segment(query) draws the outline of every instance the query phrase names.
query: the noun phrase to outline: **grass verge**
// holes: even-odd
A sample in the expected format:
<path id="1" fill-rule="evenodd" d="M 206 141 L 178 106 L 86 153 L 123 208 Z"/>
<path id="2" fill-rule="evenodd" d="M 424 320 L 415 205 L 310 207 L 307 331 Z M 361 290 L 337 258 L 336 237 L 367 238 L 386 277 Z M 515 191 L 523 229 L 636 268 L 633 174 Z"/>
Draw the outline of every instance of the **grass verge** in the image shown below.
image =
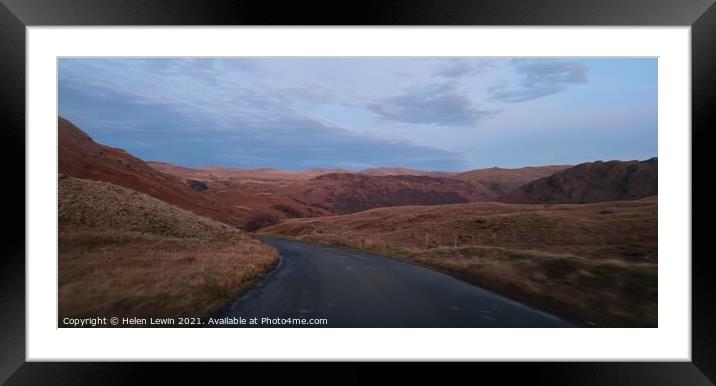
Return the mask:
<path id="1" fill-rule="evenodd" d="M 63 317 L 99 317 L 103 316 L 152 317 L 207 317 L 229 306 L 234 299 L 275 267 L 278 261 L 275 250 L 258 242 L 248 243 L 244 240 L 240 243 L 229 239 L 199 239 L 167 237 L 126 231 L 110 232 L 85 230 L 61 233 L 59 242 L 59 315 Z"/>
<path id="2" fill-rule="evenodd" d="M 59 231 L 58 240 L 59 318 L 112 317 L 207 317 L 229 306 L 233 300 L 273 269 L 279 261 L 277 251 L 238 229 L 186 211 L 144 194 L 112 184 L 59 175 L 59 192 L 58 215 Z"/>

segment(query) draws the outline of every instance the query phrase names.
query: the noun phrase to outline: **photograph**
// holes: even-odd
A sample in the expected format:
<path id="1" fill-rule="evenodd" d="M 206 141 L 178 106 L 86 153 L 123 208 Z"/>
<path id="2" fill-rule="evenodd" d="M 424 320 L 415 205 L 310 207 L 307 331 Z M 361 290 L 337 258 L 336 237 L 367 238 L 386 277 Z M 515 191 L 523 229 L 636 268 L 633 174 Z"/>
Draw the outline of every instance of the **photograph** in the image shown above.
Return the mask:
<path id="1" fill-rule="evenodd" d="M 658 328 L 658 57 L 275 57 L 57 57 L 57 115 L 58 328 L 345 328 Z"/>
<path id="2" fill-rule="evenodd" d="M 657 58 L 272 58 L 59 58 L 58 63 L 58 119 L 59 327 L 657 327 Z"/>

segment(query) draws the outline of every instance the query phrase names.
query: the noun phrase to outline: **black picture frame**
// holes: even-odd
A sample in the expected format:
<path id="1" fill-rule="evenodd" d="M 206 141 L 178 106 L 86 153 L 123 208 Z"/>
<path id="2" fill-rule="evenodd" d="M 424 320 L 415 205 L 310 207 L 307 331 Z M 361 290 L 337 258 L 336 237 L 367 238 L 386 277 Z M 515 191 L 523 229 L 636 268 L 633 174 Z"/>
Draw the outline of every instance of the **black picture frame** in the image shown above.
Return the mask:
<path id="1" fill-rule="evenodd" d="M 528 380 L 532 383 L 567 384 L 712 384 L 716 379 L 716 303 L 714 297 L 715 282 L 709 269 L 710 256 L 705 248 L 705 227 L 695 227 L 695 221 L 709 217 L 704 190 L 695 188 L 706 183 L 693 178 L 706 173 L 709 163 L 706 157 L 708 123 L 714 121 L 716 97 L 716 7 L 713 0 L 670 1 L 666 0 L 545 0 L 533 1 L 407 0 L 393 1 L 363 0 L 356 2 L 325 1 L 279 2 L 270 1 L 132 0 L 0 0 L 0 100 L 2 104 L 2 156 L 6 186 L 5 190 L 3 251 L 0 263 L 0 382 L 11 384 L 99 384 L 128 383 L 149 369 L 163 371 L 166 383 L 175 378 L 187 381 L 199 374 L 186 364 L 108 363 L 59 363 L 25 362 L 25 207 L 18 204 L 25 201 L 25 154 L 25 74 L 26 26 L 137 25 L 434 25 L 629 26 L 691 26 L 692 41 L 692 207 L 698 202 L 700 211 L 692 211 L 692 362 L 558 363 L 473 363 L 458 365 L 446 370 L 452 374 L 457 370 L 480 374 L 482 380 L 498 374 L 505 381 Z M 246 365 L 241 371 L 261 376 L 265 383 L 288 383 L 301 380 L 322 381 L 314 365 L 296 369 L 276 371 L 276 363 Z M 401 364 L 380 364 L 377 369 L 397 370 L 403 374 L 392 379 L 403 380 L 408 373 L 425 381 L 448 379 L 425 364 L 407 371 Z M 349 362 L 332 365 L 346 377 L 339 383 L 363 383 L 375 378 L 369 373 Z M 218 364 L 200 375 L 205 384 L 226 371 L 235 372 L 237 364 Z"/>

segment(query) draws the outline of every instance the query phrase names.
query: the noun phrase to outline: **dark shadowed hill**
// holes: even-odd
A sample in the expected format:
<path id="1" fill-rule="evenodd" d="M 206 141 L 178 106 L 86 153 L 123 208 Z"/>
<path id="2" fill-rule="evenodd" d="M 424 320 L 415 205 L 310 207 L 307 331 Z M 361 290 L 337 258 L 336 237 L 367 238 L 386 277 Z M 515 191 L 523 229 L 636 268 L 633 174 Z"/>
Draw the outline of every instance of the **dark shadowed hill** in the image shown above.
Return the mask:
<path id="1" fill-rule="evenodd" d="M 509 203 L 522 203 L 526 204 L 547 203 L 555 204 L 564 203 L 590 203 L 608 201 L 633 200 L 658 194 L 658 159 L 655 157 L 644 161 L 613 161 L 605 162 L 599 161 L 580 164 L 549 176 L 529 183 L 510 193 L 499 198 L 498 201 Z"/>
<path id="2" fill-rule="evenodd" d="M 495 194 L 483 186 L 453 179 L 424 176 L 401 175 L 377 176 L 349 173 L 333 173 L 319 176 L 286 190 L 288 196 L 306 204 L 320 206 L 336 213 L 351 213 L 374 208 L 408 205 L 434 205 L 483 201 L 495 199 Z"/>

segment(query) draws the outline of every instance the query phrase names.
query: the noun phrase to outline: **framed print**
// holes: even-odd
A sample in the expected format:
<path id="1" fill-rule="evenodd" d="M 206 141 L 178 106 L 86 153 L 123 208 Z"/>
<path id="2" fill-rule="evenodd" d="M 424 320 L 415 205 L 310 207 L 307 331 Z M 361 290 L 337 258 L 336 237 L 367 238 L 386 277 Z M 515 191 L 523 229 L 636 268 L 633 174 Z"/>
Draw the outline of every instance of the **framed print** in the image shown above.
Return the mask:
<path id="1" fill-rule="evenodd" d="M 691 1 L 677 7 L 666 2 L 623 1 L 599 5 L 584 2 L 478 3 L 470 1 L 362 3 L 343 8 L 317 3 L 274 6 L 251 1 L 209 5 L 192 1 L 165 3 L 2 1 L 2 31 L 5 125 L 9 231 L 2 269 L 2 379 L 10 384 L 127 382 L 147 365 L 126 362 L 187 361 L 461 361 L 467 371 L 483 371 L 541 382 L 586 383 L 712 384 L 715 376 L 713 287 L 703 240 L 695 244 L 694 220 L 709 213 L 692 207 L 705 199 L 694 187 L 694 171 L 703 170 L 706 122 L 711 118 L 716 11 L 711 1 Z M 179 364 L 165 368 L 181 377 L 190 371 Z"/>

